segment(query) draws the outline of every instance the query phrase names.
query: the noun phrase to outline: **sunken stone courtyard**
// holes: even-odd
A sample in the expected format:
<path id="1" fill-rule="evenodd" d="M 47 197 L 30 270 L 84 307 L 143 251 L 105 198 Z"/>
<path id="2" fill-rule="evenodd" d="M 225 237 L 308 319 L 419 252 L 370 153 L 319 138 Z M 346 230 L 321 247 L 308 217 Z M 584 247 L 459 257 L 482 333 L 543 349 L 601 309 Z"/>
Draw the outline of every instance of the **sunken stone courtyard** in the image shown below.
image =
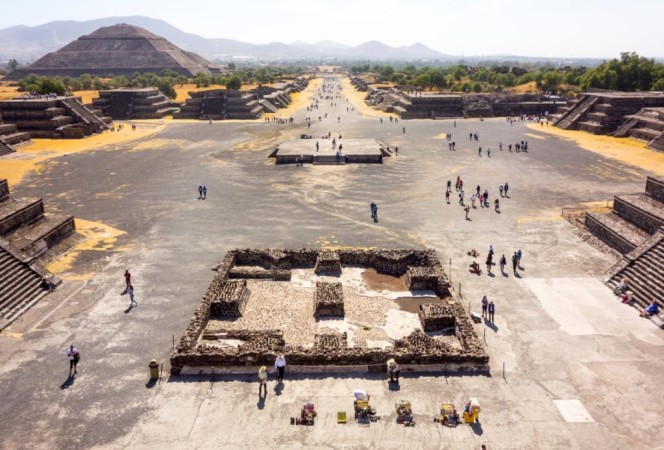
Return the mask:
<path id="1" fill-rule="evenodd" d="M 434 251 L 393 250 L 375 251 L 350 250 L 328 251 L 298 250 L 235 250 L 228 253 L 216 269 L 217 273 L 194 317 L 171 357 L 171 372 L 177 374 L 199 370 L 203 367 L 221 369 L 228 366 L 270 365 L 278 353 L 283 353 L 291 364 L 298 366 L 318 366 L 322 372 L 327 365 L 380 370 L 387 359 L 395 358 L 410 367 L 425 365 L 446 365 L 448 369 L 488 371 L 488 358 L 464 309 L 450 294 L 448 279 Z M 371 277 L 382 277 L 382 282 L 402 287 L 405 291 L 371 290 Z M 398 304 L 410 303 L 420 307 L 418 312 L 402 311 Z"/>

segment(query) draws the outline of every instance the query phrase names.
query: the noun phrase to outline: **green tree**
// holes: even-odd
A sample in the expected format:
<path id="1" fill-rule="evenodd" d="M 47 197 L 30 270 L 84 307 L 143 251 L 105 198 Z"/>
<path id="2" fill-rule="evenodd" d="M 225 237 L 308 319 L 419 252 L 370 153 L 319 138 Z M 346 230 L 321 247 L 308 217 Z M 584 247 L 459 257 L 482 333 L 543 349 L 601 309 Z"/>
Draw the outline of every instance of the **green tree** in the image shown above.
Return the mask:
<path id="1" fill-rule="evenodd" d="M 241 87 L 243 82 L 242 77 L 241 79 L 239 75 L 233 75 L 233 76 L 229 78 L 225 85 L 227 89 L 239 90 Z"/>
<path id="2" fill-rule="evenodd" d="M 66 88 L 64 84 L 60 79 L 53 77 L 48 77 L 41 80 L 41 84 L 39 90 L 40 94 L 45 94 L 54 93 L 58 95 L 64 95 L 66 92 Z"/>
<path id="3" fill-rule="evenodd" d="M 472 85 L 472 91 L 478 93 L 482 91 L 482 86 L 480 83 L 476 82 Z"/>

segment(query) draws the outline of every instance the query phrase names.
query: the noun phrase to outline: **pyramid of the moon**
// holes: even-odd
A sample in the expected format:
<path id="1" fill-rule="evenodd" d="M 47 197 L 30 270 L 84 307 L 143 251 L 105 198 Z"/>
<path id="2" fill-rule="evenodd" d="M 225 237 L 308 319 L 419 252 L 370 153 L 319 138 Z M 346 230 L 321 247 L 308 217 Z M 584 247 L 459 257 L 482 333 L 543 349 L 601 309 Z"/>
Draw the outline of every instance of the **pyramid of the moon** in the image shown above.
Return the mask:
<path id="1" fill-rule="evenodd" d="M 79 76 L 86 73 L 99 76 L 118 75 L 130 76 L 136 72 L 143 73 L 151 72 L 158 74 L 167 68 L 183 75 L 192 77 L 201 72 L 209 73 L 213 64 L 197 54 L 184 51 L 167 40 L 139 27 L 126 24 L 119 24 L 100 28 L 90 34 L 82 36 L 57 51 L 49 53 L 26 68 L 15 71 L 7 78 L 20 79 L 32 73 L 44 76 Z"/>

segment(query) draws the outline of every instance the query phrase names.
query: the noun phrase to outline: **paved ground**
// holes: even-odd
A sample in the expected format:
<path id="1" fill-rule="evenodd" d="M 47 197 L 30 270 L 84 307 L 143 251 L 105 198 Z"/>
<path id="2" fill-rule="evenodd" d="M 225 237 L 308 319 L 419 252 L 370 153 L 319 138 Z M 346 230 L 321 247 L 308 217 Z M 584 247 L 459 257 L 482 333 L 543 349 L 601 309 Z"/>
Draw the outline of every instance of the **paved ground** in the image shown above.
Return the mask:
<path id="1" fill-rule="evenodd" d="M 346 448 L 502 448 L 663 448 L 659 438 L 664 402 L 657 390 L 664 367 L 664 337 L 659 329 L 619 303 L 599 281 L 613 260 L 583 242 L 560 216 L 562 207 L 612 199 L 613 193 L 642 192 L 649 169 L 622 163 L 518 123 L 511 126 L 502 119 L 443 121 L 401 121 L 396 124 L 348 111 L 343 98 L 336 109 L 322 102 L 319 112 L 294 111 L 295 124 L 235 123 L 169 123 L 154 136 L 48 160 L 11 189 L 16 196 L 43 196 L 48 207 L 97 223 L 86 230 L 99 244 L 75 253 L 62 287 L 0 335 L 0 448 L 16 448 Z M 405 374 L 399 391 L 391 391 L 382 377 L 350 375 L 288 377 L 281 391 L 270 381 L 266 402 L 259 402 L 256 381 L 250 377 L 168 377 L 168 356 L 173 342 L 183 331 L 212 277 L 210 269 L 228 249 L 254 247 L 325 247 L 434 248 L 450 273 L 456 290 L 475 310 L 484 293 L 498 305 L 495 326 L 476 325 L 478 334 L 485 335 L 492 368 L 491 376 Z M 278 167 L 266 156 L 277 144 L 305 133 L 377 139 L 401 151 L 381 165 Z M 495 198 L 499 184 L 510 182 L 509 199 L 501 199 L 501 213 L 477 207 L 466 222 L 461 206 L 444 202 L 445 182 L 461 174 L 468 193 L 478 184 Z M 466 250 L 474 246 L 485 256 L 489 244 L 508 256 L 519 247 L 525 252 L 519 277 L 468 274 Z M 460 406 L 472 395 L 482 403 L 481 424 L 446 429 L 430 420 L 443 401 L 450 400 Z M 336 410 L 351 411 L 351 392 L 358 387 L 368 391 L 383 420 L 366 428 L 335 424 Z M 306 400 L 316 403 L 320 418 L 313 428 L 290 426 L 289 419 Z M 411 400 L 419 424 L 413 429 L 395 425 L 393 403 L 403 398 Z M 78 377 L 69 381 L 65 349 L 74 342 L 83 354 Z M 121 296 L 124 269 L 132 271 L 138 307 L 128 310 L 128 298 Z M 148 361 L 154 357 L 164 364 L 163 378 L 155 385 L 148 383 Z M 499 152 L 498 143 L 529 142 L 529 153 Z M 307 129 L 303 119 L 309 114 L 317 119 L 320 110 L 330 116 Z M 378 203 L 380 222 L 370 221 L 369 202 Z M 458 151 L 449 151 L 444 135 L 452 131 Z M 477 146 L 494 148 L 492 158 L 478 157 Z M 208 200 L 197 200 L 199 183 L 208 186 Z M 468 132 L 479 132 L 480 143 L 468 141 Z"/>

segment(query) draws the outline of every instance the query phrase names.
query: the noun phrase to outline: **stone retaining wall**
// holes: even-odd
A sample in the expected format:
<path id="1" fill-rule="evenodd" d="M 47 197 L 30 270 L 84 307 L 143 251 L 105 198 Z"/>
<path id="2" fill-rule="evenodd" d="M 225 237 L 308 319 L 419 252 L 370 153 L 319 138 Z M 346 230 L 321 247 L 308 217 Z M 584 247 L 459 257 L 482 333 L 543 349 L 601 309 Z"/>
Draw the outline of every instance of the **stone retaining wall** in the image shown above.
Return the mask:
<path id="1" fill-rule="evenodd" d="M 184 366 L 209 367 L 223 367 L 257 365 L 272 365 L 277 352 L 284 352 L 289 365 L 312 366 L 338 365 L 343 366 L 372 365 L 383 365 L 390 357 L 405 364 L 460 364 L 482 370 L 486 370 L 489 360 L 466 312 L 460 304 L 452 300 L 446 310 L 453 314 L 455 322 L 455 333 L 463 349 L 456 348 L 430 337 L 419 331 L 395 342 L 393 348 L 386 349 L 361 347 L 348 348 L 344 336 L 334 338 L 317 336 L 312 347 L 290 346 L 283 341 L 283 335 L 274 330 L 255 332 L 239 337 L 230 330 L 203 335 L 203 340 L 199 341 L 210 316 L 211 303 L 217 297 L 218 285 L 227 280 L 231 271 L 241 265 L 288 270 L 296 267 L 313 268 L 319 255 L 318 251 L 305 249 L 299 250 L 231 250 L 215 269 L 217 273 L 188 327 L 171 355 L 171 373 L 178 374 Z M 436 255 L 433 250 L 337 250 L 339 261 L 343 265 L 373 268 L 381 273 L 397 276 L 405 274 L 411 267 L 427 267 L 425 281 L 430 284 L 429 277 L 435 274 L 438 278 L 434 287 L 438 296 L 445 297 L 449 295 L 449 282 Z M 247 342 L 236 348 L 205 344 L 206 339 L 219 339 L 221 332 L 223 337 L 240 339 Z M 414 270 L 410 272 L 416 280 L 420 273 Z"/>
<path id="2" fill-rule="evenodd" d="M 447 305 L 437 304 L 422 304 L 420 306 L 418 315 L 423 329 L 426 332 L 438 331 L 450 328 L 455 328 L 456 324 L 456 318 L 451 307 Z"/>

